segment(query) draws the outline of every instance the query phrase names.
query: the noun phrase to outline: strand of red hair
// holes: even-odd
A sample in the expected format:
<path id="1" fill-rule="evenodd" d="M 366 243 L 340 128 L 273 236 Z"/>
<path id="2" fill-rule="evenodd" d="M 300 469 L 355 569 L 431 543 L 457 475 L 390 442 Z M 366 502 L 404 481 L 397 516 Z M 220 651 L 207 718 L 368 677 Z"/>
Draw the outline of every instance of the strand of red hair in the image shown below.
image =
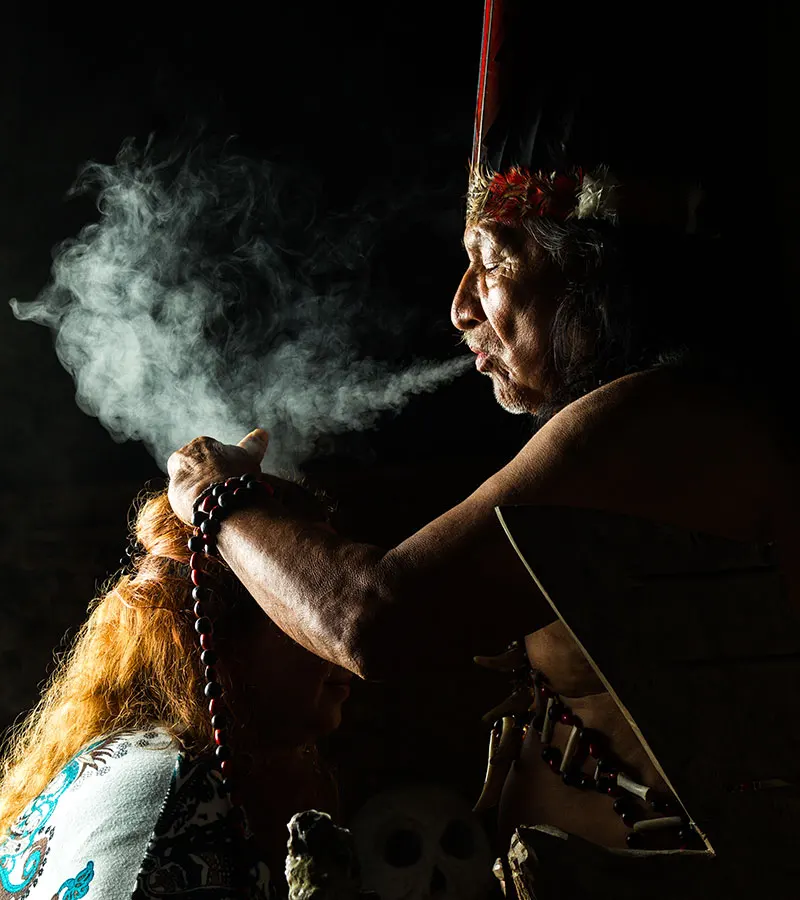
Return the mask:
<path id="1" fill-rule="evenodd" d="M 134 561 L 132 572 L 117 575 L 90 605 L 88 618 L 49 679 L 37 706 L 5 736 L 0 775 L 0 835 L 4 835 L 25 808 L 76 753 L 97 737 L 162 725 L 188 750 L 198 752 L 210 747 L 211 732 L 203 694 L 188 576 L 188 528 L 173 513 L 164 492 L 139 499 L 133 530 L 143 551 Z"/>

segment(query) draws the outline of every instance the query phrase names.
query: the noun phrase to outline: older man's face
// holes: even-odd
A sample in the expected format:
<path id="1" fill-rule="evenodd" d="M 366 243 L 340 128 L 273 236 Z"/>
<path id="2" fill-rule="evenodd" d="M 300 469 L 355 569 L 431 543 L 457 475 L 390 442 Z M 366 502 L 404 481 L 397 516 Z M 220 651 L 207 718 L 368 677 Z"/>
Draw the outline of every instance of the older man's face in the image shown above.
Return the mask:
<path id="1" fill-rule="evenodd" d="M 533 412 L 551 394 L 547 376 L 550 345 L 550 328 L 556 311 L 561 274 L 526 230 L 490 223 L 467 226 L 463 242 L 470 261 L 453 301 L 450 317 L 472 351 L 477 354 L 476 368 L 492 379 L 496 399 L 507 411 L 515 413 Z"/>

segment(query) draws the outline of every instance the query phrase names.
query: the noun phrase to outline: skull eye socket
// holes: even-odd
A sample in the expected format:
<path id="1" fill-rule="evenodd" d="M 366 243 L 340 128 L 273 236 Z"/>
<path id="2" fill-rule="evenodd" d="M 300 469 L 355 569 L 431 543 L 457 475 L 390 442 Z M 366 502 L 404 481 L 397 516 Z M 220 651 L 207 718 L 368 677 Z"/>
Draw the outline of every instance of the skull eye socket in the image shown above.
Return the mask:
<path id="1" fill-rule="evenodd" d="M 473 831 L 469 823 L 462 820 L 450 820 L 444 831 L 440 840 L 440 846 L 447 855 L 463 860 L 471 858 L 475 853 L 475 843 Z"/>
<path id="2" fill-rule="evenodd" d="M 415 832 L 408 829 L 400 829 L 393 832 L 387 837 L 384 849 L 384 858 L 387 863 L 396 867 L 408 867 L 418 862 L 422 855 L 422 842 L 420 836 Z"/>

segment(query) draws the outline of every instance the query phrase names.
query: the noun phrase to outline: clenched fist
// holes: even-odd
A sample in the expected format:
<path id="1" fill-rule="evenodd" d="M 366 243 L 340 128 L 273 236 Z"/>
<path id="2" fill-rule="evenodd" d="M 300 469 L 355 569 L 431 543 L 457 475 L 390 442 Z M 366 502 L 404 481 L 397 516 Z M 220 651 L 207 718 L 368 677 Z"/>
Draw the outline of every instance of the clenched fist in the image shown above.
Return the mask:
<path id="1" fill-rule="evenodd" d="M 209 437 L 198 437 L 171 455 L 168 460 L 167 467 L 170 478 L 168 492 L 168 497 L 173 510 L 183 522 L 191 524 L 194 501 L 209 484 L 249 472 L 258 473 L 268 445 L 268 435 L 263 429 L 255 429 L 236 445 L 227 445 Z"/>

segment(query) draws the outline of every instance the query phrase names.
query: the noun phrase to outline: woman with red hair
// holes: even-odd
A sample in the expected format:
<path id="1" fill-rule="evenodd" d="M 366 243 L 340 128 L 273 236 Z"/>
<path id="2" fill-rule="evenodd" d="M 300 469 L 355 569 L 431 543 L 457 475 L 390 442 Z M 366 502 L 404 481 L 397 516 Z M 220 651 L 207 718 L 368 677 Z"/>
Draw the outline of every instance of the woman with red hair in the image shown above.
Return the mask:
<path id="1" fill-rule="evenodd" d="M 128 570 L 119 575 L 95 602 L 72 647 L 51 678 L 38 705 L 8 738 L 0 783 L 0 898 L 161 897 L 272 897 L 275 891 L 275 873 L 282 873 L 289 817 L 308 807 L 334 811 L 336 790 L 319 762 L 314 740 L 338 727 L 352 675 L 306 651 L 278 630 L 222 562 L 208 560 L 219 598 L 214 610 L 215 653 L 219 656 L 218 677 L 225 692 L 228 722 L 213 723 L 224 731 L 246 794 L 238 798 L 226 789 L 218 768 L 197 642 L 187 543 L 192 531 L 172 513 L 165 493 L 158 493 L 140 504 L 134 526 L 137 547 Z"/>

